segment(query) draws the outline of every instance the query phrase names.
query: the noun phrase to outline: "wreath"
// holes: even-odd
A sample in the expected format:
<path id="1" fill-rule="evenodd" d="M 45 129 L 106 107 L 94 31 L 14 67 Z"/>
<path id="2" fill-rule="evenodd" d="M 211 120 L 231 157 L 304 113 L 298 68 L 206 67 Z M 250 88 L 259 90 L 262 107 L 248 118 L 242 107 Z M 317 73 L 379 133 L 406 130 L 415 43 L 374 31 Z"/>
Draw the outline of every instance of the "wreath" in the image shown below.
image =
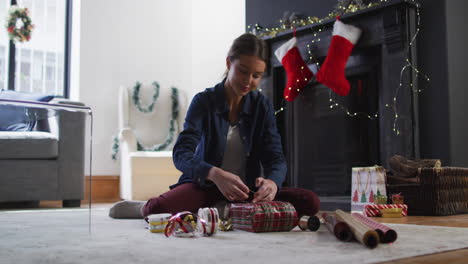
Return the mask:
<path id="1" fill-rule="evenodd" d="M 9 10 L 8 16 L 6 20 L 6 28 L 8 32 L 10 40 L 14 41 L 25 42 L 30 40 L 32 31 L 34 27 L 31 20 L 29 16 L 29 10 L 26 8 L 21 8 L 17 6 L 12 6 Z"/>

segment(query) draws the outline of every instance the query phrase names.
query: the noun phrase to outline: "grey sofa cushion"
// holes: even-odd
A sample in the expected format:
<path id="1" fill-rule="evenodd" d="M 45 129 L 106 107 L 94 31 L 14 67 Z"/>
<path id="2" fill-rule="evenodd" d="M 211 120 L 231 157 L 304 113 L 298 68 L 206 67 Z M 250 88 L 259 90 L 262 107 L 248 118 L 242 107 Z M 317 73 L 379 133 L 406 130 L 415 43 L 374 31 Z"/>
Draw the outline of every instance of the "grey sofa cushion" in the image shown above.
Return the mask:
<path id="1" fill-rule="evenodd" d="M 58 140 L 57 136 L 47 132 L 32 131 L 26 132 L 14 132 L 0 131 L 0 159 L 48 159 L 57 158 L 58 154 Z"/>

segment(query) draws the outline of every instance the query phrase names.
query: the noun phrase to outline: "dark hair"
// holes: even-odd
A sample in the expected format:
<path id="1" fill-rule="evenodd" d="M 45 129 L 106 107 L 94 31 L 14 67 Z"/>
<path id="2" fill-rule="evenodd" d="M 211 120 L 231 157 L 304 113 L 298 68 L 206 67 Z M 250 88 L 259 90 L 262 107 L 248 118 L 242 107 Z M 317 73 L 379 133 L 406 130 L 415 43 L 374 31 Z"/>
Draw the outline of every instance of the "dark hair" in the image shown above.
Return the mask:
<path id="1" fill-rule="evenodd" d="M 231 59 L 229 60 L 234 60 L 238 59 L 241 55 L 256 56 L 262 60 L 267 64 L 268 60 L 268 52 L 266 43 L 255 35 L 250 33 L 245 33 L 240 36 L 234 40 L 231 46 L 227 55 Z"/>

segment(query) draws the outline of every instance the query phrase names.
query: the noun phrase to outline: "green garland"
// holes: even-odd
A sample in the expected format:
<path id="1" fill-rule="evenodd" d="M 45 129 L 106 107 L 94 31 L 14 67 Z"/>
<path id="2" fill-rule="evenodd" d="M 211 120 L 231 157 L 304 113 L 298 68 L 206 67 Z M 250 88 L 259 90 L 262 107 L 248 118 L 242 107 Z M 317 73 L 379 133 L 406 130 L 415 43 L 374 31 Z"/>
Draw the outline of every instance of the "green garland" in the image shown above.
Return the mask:
<path id="1" fill-rule="evenodd" d="M 171 118 L 170 123 L 169 133 L 166 139 L 163 143 L 154 145 L 150 147 L 144 147 L 137 139 L 137 150 L 140 151 L 160 151 L 164 149 L 173 142 L 176 129 L 175 127 L 177 123 L 177 119 L 179 115 L 179 109 L 178 92 L 177 88 L 173 87 L 171 88 L 172 110 L 172 114 Z"/>
<path id="2" fill-rule="evenodd" d="M 133 88 L 132 98 L 135 106 L 140 112 L 147 113 L 152 112 L 156 101 L 159 96 L 159 92 L 160 88 L 159 83 L 155 81 L 152 84 L 154 88 L 154 92 L 151 104 L 146 108 L 141 107 L 140 98 L 139 92 L 140 94 L 141 83 L 137 82 L 135 86 Z"/>
<path id="3" fill-rule="evenodd" d="M 9 37 L 13 42 L 17 41 L 22 42 L 26 42 L 30 40 L 32 31 L 34 27 L 31 20 L 29 16 L 29 10 L 26 8 L 21 8 L 15 5 L 14 5 L 9 8 L 8 16 L 6 19 L 6 23 L 5 25 L 8 32 Z"/>
<path id="4" fill-rule="evenodd" d="M 172 104 L 171 109 L 172 111 L 170 123 L 169 133 L 164 142 L 163 143 L 154 145 L 150 147 L 144 147 L 137 139 L 137 151 L 159 151 L 164 150 L 168 146 L 174 141 L 175 135 L 176 130 L 177 120 L 179 116 L 180 109 L 179 100 L 179 93 L 177 88 L 173 87 L 171 89 L 171 94 Z M 153 96 L 153 102 L 147 109 L 139 108 L 136 102 L 139 102 L 139 100 L 135 102 L 135 98 L 139 91 L 136 94 L 134 88 L 134 102 L 140 112 L 144 112 L 145 113 L 153 111 L 154 104 L 156 100 L 159 95 L 159 85 L 157 82 L 153 82 L 153 84 L 157 90 L 157 96 Z M 119 141 L 118 136 L 113 136 L 112 155 L 112 159 L 116 161 L 119 148 Z M 140 85 L 137 81 L 137 86 L 139 90 Z"/>

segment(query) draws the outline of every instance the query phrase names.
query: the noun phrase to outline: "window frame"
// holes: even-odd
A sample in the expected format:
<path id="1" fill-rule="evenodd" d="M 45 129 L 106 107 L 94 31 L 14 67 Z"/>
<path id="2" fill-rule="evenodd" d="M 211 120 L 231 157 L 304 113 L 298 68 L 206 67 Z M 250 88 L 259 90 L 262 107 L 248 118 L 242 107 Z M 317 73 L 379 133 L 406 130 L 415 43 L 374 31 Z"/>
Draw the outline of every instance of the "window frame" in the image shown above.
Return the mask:
<path id="1" fill-rule="evenodd" d="M 64 56 L 64 67 L 63 71 L 64 77 L 63 98 L 69 98 L 70 94 L 70 79 L 71 57 L 72 21 L 72 12 L 73 0 L 65 0 L 65 23 Z M 16 58 L 16 50 L 14 42 L 11 40 L 9 41 L 8 60 L 8 66 L 7 73 L 8 82 L 7 90 L 15 90 L 15 78 L 16 66 L 15 62 Z M 10 0 L 10 6 L 17 4 L 17 0 Z M 57 95 L 55 97 L 63 97 Z"/>

